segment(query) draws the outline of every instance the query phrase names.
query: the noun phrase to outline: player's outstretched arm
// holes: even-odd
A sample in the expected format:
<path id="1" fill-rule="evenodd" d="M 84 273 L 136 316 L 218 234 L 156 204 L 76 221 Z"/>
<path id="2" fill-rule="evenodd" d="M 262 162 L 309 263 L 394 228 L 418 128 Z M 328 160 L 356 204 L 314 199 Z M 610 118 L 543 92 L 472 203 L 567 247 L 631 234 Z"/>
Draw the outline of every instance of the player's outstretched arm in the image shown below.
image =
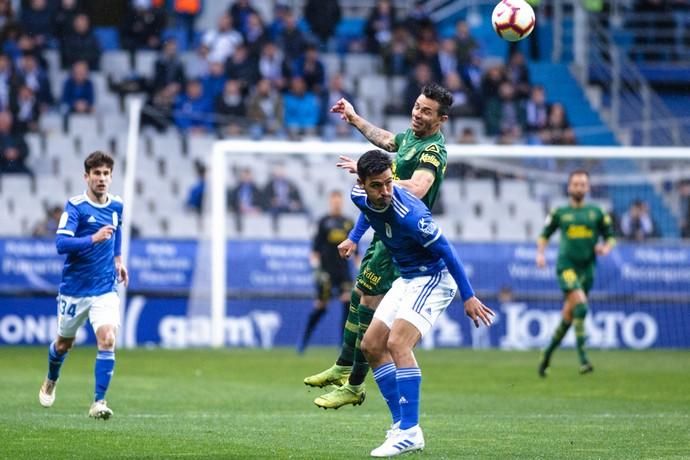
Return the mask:
<path id="1" fill-rule="evenodd" d="M 356 127 L 370 142 L 378 147 L 390 152 L 395 151 L 396 147 L 394 134 L 376 126 L 357 114 L 351 103 L 344 98 L 340 98 L 331 108 L 331 112 L 341 114 L 341 119 Z"/>

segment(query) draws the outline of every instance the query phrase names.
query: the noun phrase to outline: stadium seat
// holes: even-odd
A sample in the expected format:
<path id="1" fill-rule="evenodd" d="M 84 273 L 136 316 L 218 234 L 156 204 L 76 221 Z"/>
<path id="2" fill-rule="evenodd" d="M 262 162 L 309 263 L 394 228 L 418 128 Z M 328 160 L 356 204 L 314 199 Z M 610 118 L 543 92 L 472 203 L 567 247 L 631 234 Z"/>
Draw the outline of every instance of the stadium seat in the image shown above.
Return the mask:
<path id="1" fill-rule="evenodd" d="M 500 195 L 503 200 L 507 200 L 508 199 L 514 201 L 529 200 L 530 195 L 528 182 L 521 180 L 514 180 L 504 179 L 499 182 Z"/>
<path id="2" fill-rule="evenodd" d="M 325 73 L 328 79 L 332 76 L 341 72 L 342 63 L 341 56 L 335 53 L 323 53 L 320 57 L 325 69 Z"/>
<path id="3" fill-rule="evenodd" d="M 45 133 L 50 134 L 54 133 L 57 134 L 62 133 L 63 129 L 63 116 L 56 112 L 46 112 L 40 115 L 39 122 L 39 126 L 41 131 Z"/>
<path id="4" fill-rule="evenodd" d="M 386 129 L 391 132 L 394 133 L 404 132 L 406 130 L 410 127 L 410 116 L 402 116 L 392 115 L 387 117 L 386 118 Z"/>
<path id="5" fill-rule="evenodd" d="M 190 158 L 198 159 L 202 161 L 207 162 L 211 155 L 213 144 L 217 139 L 210 135 L 195 135 L 193 136 L 187 136 L 187 153 Z"/>
<path id="6" fill-rule="evenodd" d="M 72 136 L 87 136 L 90 134 L 97 135 L 99 131 L 96 116 L 89 114 L 71 114 L 68 119 L 68 133 Z"/>
<path id="7" fill-rule="evenodd" d="M 27 196 L 29 197 L 33 195 L 32 190 L 32 179 L 30 176 L 23 174 L 6 174 L 0 176 L 0 190 L 3 196 L 8 197 Z"/>
<path id="8" fill-rule="evenodd" d="M 440 215 L 434 216 L 434 220 L 441 229 L 443 233 L 447 238 L 451 240 L 455 240 L 460 239 L 462 235 L 460 230 L 460 226 L 455 216 L 446 214 L 444 215 Z"/>
<path id="9" fill-rule="evenodd" d="M 275 234 L 273 230 L 273 221 L 270 215 L 266 214 L 258 214 L 256 215 L 244 215 L 240 218 L 241 226 L 241 233 L 244 238 L 249 239 L 272 238 Z"/>
<path id="10" fill-rule="evenodd" d="M 521 242 L 527 240 L 526 226 L 524 220 L 514 219 L 497 219 L 492 222 L 495 240 L 500 241 L 508 241 Z"/>
<path id="11" fill-rule="evenodd" d="M 495 197 L 495 189 L 494 182 L 489 179 L 472 179 L 463 182 L 464 186 L 464 190 L 463 197 L 470 201 L 476 200 L 480 201 L 493 200 Z"/>
<path id="12" fill-rule="evenodd" d="M 153 76 L 154 70 L 154 65 L 158 55 L 157 51 L 149 50 L 138 50 L 135 56 L 135 69 L 138 75 L 143 76 L 150 78 Z"/>
<path id="13" fill-rule="evenodd" d="M 103 52 L 101 68 L 103 72 L 106 76 L 111 76 L 118 80 L 130 74 L 131 72 L 129 57 L 127 52 L 119 50 L 112 50 L 104 53 Z"/>
<path id="14" fill-rule="evenodd" d="M 278 217 L 277 237 L 281 239 L 288 239 L 301 240 L 308 239 L 312 236 L 312 232 L 310 222 L 307 216 L 303 214 L 283 214 Z"/>
<path id="15" fill-rule="evenodd" d="M 400 76 L 395 76 L 390 78 L 389 79 L 389 88 L 387 94 L 388 99 L 393 100 L 397 100 L 403 97 L 407 83 L 406 77 Z"/>
<path id="16" fill-rule="evenodd" d="M 460 224 L 462 239 L 465 241 L 490 241 L 493 239 L 491 222 L 489 220 L 478 218 L 472 218 L 468 219 L 463 219 Z"/>
<path id="17" fill-rule="evenodd" d="M 97 39 L 103 51 L 120 50 L 119 33 L 117 27 L 94 27 L 93 32 Z"/>
<path id="18" fill-rule="evenodd" d="M 374 74 L 380 72 L 381 63 L 379 57 L 371 54 L 358 54 L 350 53 L 345 55 L 343 69 L 346 76 L 351 77 L 358 77 L 363 75 Z"/>

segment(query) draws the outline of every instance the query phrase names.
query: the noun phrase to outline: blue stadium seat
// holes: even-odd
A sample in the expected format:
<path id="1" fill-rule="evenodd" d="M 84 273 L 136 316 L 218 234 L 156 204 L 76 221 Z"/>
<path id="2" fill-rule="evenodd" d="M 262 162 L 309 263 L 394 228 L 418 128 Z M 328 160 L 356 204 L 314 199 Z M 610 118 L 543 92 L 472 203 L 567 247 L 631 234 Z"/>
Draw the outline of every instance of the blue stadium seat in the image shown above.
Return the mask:
<path id="1" fill-rule="evenodd" d="M 94 33 L 101 46 L 102 50 L 105 51 L 117 50 L 120 49 L 119 33 L 116 27 L 96 27 L 94 29 Z"/>

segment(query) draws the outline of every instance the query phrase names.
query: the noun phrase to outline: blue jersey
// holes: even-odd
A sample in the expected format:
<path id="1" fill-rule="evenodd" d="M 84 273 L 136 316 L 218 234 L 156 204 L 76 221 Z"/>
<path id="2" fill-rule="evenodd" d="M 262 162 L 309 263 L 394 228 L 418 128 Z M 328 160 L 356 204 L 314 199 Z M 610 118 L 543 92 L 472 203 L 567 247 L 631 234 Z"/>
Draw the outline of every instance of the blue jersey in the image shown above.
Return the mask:
<path id="1" fill-rule="evenodd" d="M 61 235 L 73 238 L 88 238 L 105 225 L 111 225 L 116 228 L 112 238 L 95 244 L 86 241 L 81 249 L 68 252 L 64 266 L 59 291 L 63 295 L 78 297 L 84 297 L 101 295 L 115 290 L 116 282 L 115 257 L 120 255 L 120 238 L 123 204 L 121 197 L 109 194 L 106 203 L 100 204 L 93 202 L 84 194 L 71 197 L 66 204 L 58 226 L 57 234 L 59 239 Z"/>
<path id="2" fill-rule="evenodd" d="M 386 209 L 377 209 L 369 206 L 365 190 L 357 184 L 352 190 L 351 196 L 354 203 L 362 212 L 370 225 L 389 251 L 403 278 L 412 278 L 418 276 L 429 276 L 443 270 L 446 266 L 442 258 L 428 247 L 441 238 L 441 230 L 433 220 L 430 212 L 423 202 L 401 187 L 394 184 L 392 202 Z"/>

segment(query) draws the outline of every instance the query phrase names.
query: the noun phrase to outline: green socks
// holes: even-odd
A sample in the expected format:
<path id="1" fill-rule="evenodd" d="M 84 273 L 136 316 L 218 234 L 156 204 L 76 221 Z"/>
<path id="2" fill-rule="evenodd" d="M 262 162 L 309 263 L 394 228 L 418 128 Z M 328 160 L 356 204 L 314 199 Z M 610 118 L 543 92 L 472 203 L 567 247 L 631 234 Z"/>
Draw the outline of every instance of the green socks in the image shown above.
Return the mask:
<path id="1" fill-rule="evenodd" d="M 352 366 L 355 358 L 355 347 L 358 346 L 359 322 L 359 317 L 358 308 L 360 297 L 353 288 L 351 293 L 351 297 L 348 314 L 343 333 L 343 341 L 340 355 L 335 364 L 342 366 Z"/>
<path id="2" fill-rule="evenodd" d="M 362 352 L 360 346 L 362 340 L 372 320 L 374 313 L 374 311 L 363 305 L 358 305 L 359 327 L 358 337 L 355 348 L 353 369 L 348 382 L 352 385 L 359 385 L 363 383 L 369 368 L 368 362 Z"/>
<path id="3" fill-rule="evenodd" d="M 550 357 L 553 352 L 560 344 L 563 338 L 566 334 L 571 325 L 572 324 L 561 319 L 561 322 L 554 333 L 550 343 L 544 351 L 544 358 L 547 363 L 550 359 Z"/>
<path id="4" fill-rule="evenodd" d="M 589 362 L 588 361 L 584 347 L 586 341 L 586 337 L 584 323 L 588 308 L 586 303 L 581 303 L 576 305 L 573 315 L 573 321 L 576 338 L 576 346 L 581 365 Z"/>

